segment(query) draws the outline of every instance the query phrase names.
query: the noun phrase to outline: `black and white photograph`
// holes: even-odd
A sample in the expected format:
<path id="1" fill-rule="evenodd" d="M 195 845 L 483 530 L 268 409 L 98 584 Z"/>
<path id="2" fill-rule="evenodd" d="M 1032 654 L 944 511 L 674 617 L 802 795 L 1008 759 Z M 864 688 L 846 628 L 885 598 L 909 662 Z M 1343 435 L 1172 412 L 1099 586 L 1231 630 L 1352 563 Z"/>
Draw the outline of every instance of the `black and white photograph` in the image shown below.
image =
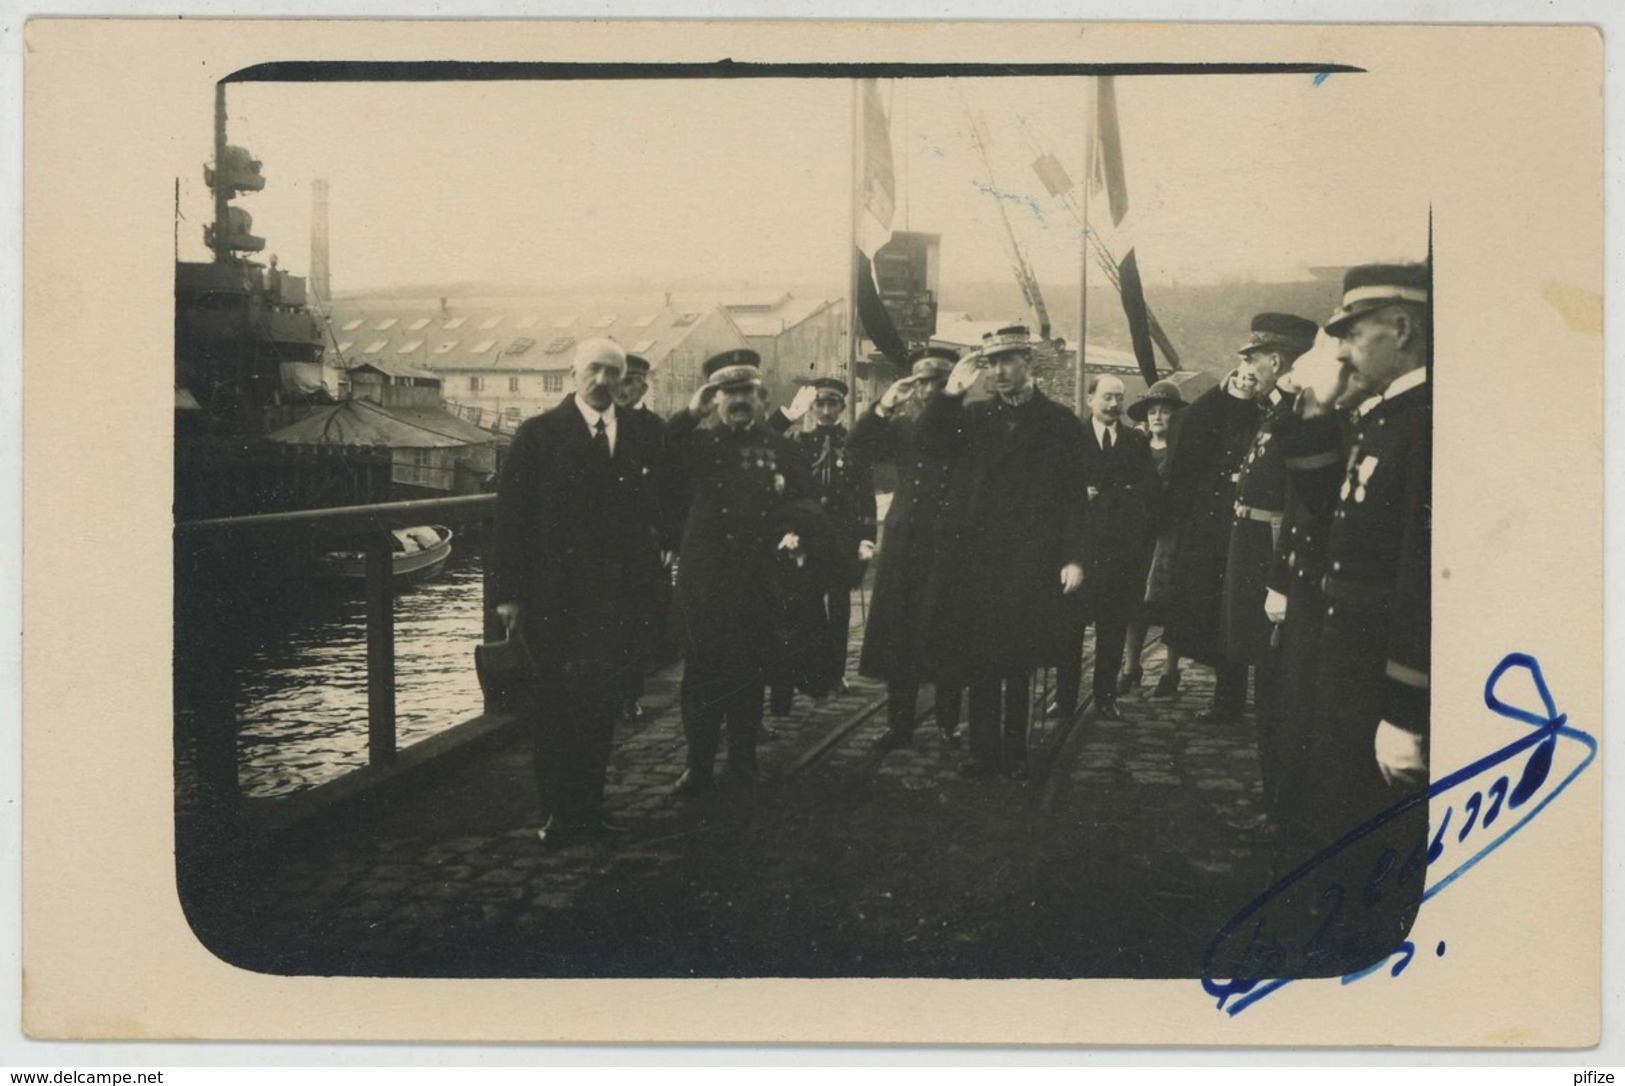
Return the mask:
<path id="1" fill-rule="evenodd" d="M 1427 919 L 1435 893 L 1517 851 L 1573 856 L 1576 885 L 1596 887 L 1594 840 L 1540 850 L 1518 838 L 1596 801 L 1597 721 L 1564 712 L 1596 694 L 1540 637 L 1588 636 L 1595 613 L 1500 614 L 1479 570 L 1545 538 L 1521 510 L 1541 469 L 1452 451 L 1495 387 L 1518 397 L 1519 361 L 1435 303 L 1481 288 L 1462 261 L 1534 195 L 1510 183 L 1502 222 L 1471 217 L 1434 142 L 1461 105 L 1420 97 L 1405 32 L 1272 33 L 1210 51 L 1123 32 L 1072 48 L 980 44 L 969 26 L 938 50 L 874 23 L 859 50 L 831 29 L 784 50 L 761 28 L 734 48 L 535 50 L 351 53 L 288 42 L 253 63 L 203 67 L 164 121 L 169 239 L 173 318 L 173 411 L 167 423 L 171 627 L 132 636 L 169 637 L 170 854 L 156 855 L 194 944 L 224 967 L 265 977 L 502 980 L 732 980 L 1175 981 L 1193 1011 L 1254 1022 L 1309 990 L 1371 1000 L 1480 952 Z M 1575 396 L 1600 382 L 1600 339 L 1589 332 L 1596 238 L 1572 256 L 1580 277 L 1543 279 L 1550 336 L 1573 335 Z M 1562 596 L 1595 608 L 1601 547 L 1578 545 Z M 1580 169 L 1539 194 L 1601 217 L 1600 180 Z M 1504 431 L 1509 444 L 1549 433 L 1546 406 Z M 1600 438 L 1600 416 L 1581 412 L 1567 444 Z M 1557 30 L 1555 52 L 1597 60 Z"/>

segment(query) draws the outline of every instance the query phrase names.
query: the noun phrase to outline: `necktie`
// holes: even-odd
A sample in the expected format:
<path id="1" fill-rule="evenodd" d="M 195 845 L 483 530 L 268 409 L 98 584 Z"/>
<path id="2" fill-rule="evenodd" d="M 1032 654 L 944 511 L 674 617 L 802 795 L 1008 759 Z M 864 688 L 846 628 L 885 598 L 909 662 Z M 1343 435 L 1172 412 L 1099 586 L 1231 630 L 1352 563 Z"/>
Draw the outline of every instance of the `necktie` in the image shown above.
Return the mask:
<path id="1" fill-rule="evenodd" d="M 601 416 L 595 424 L 594 442 L 602 457 L 606 460 L 611 459 L 611 450 L 605 422 Z"/>
<path id="2" fill-rule="evenodd" d="M 1103 431 L 1103 451 L 1107 453 L 1111 452 L 1114 444 L 1113 435 L 1113 428 L 1107 426 Z"/>

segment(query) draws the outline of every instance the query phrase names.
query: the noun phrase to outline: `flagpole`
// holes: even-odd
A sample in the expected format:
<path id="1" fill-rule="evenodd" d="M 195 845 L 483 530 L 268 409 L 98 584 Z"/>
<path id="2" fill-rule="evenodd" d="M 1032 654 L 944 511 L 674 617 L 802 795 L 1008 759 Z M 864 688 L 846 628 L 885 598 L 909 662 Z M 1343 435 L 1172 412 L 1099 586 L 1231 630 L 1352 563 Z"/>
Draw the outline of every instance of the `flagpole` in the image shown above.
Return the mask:
<path id="1" fill-rule="evenodd" d="M 860 217 L 862 206 L 859 190 L 862 183 L 861 164 L 862 142 L 860 103 L 861 91 L 859 80 L 854 79 L 850 81 L 851 95 L 851 166 L 848 186 L 850 237 L 846 258 L 848 268 L 847 287 L 847 339 L 846 378 L 852 391 L 848 399 L 848 420 L 855 425 L 858 396 L 858 380 L 857 363 L 859 351 L 858 312 L 858 267 L 856 256 L 859 245 Z"/>
<path id="2" fill-rule="evenodd" d="M 1096 147 L 1095 119 L 1098 112 L 1098 104 L 1096 100 L 1098 77 L 1089 77 L 1088 105 L 1085 112 L 1085 164 L 1082 182 L 1081 202 L 1082 234 L 1080 241 L 1080 266 L 1079 327 L 1075 376 L 1075 409 L 1080 418 L 1086 414 L 1086 354 L 1088 315 L 1088 295 L 1090 258 L 1089 241 L 1090 190 L 1094 176 Z"/>

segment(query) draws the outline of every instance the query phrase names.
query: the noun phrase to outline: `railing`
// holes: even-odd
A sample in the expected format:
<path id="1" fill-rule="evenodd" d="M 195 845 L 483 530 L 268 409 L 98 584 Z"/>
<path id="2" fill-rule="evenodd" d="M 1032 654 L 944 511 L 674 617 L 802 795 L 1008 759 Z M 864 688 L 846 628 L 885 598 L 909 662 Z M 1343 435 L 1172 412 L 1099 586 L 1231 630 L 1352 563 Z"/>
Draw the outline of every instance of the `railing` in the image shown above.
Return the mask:
<path id="1" fill-rule="evenodd" d="M 302 539 L 364 540 L 366 571 L 366 615 L 369 767 L 380 767 L 392 762 L 397 755 L 392 530 L 428 523 L 472 524 L 493 519 L 496 496 L 484 494 L 455 497 L 185 521 L 175 524 L 176 547 L 292 536 Z M 234 740 L 228 765 L 224 759 L 199 759 L 199 788 L 205 792 L 224 789 L 226 795 L 237 792 Z M 487 614 L 485 636 L 494 636 L 491 617 Z"/>

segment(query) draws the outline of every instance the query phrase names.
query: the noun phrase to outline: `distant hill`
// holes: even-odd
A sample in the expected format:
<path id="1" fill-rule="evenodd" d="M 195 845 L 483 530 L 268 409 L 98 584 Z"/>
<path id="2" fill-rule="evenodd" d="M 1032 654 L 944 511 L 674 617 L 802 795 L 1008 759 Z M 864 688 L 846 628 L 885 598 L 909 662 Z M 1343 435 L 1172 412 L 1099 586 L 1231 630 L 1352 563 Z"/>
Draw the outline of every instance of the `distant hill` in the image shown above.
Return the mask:
<path id="1" fill-rule="evenodd" d="M 1276 282 L 1240 282 L 1194 285 L 1148 285 L 1146 300 L 1179 353 L 1182 369 L 1223 371 L 1233 365 L 1236 348 L 1244 341 L 1253 314 L 1268 310 L 1290 312 L 1321 321 L 1334 310 L 1340 297 L 1341 269 L 1315 269 L 1319 278 L 1308 281 Z M 978 320 L 1032 319 L 1014 279 L 1007 282 L 995 281 L 944 286 L 938 303 L 942 311 L 966 312 Z M 1133 349 L 1121 300 L 1109 285 L 1092 281 L 1089 302 L 1089 342 L 1126 351 Z M 1042 286 L 1052 323 L 1052 333 L 1076 342 L 1077 286 Z"/>

